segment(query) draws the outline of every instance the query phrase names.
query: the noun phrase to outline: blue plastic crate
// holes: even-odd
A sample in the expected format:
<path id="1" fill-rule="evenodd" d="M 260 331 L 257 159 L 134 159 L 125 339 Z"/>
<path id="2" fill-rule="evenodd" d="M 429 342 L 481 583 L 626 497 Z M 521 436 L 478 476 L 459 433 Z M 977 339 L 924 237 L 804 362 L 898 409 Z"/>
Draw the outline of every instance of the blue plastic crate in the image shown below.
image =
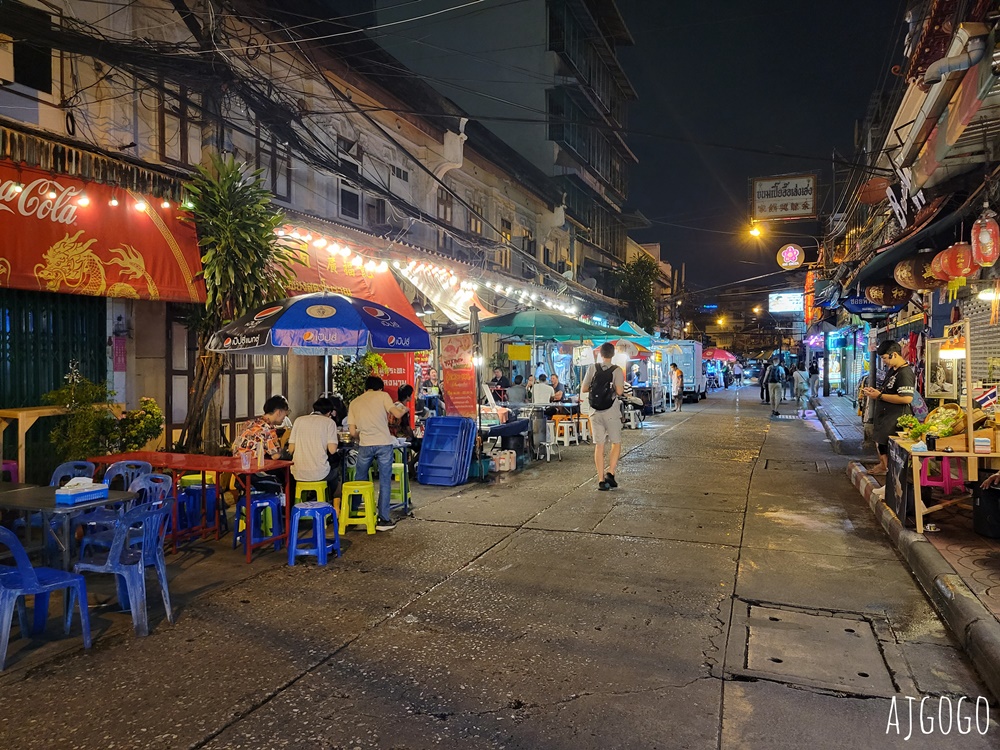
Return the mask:
<path id="1" fill-rule="evenodd" d="M 462 417 L 434 417 L 427 420 L 425 433 L 421 446 L 417 477 L 419 483 L 441 486 L 453 486 L 465 483 L 468 479 L 468 473 L 475 441 L 476 427 L 474 420 Z"/>
<path id="2" fill-rule="evenodd" d="M 108 498 L 109 490 L 107 485 L 102 485 L 95 489 L 74 493 L 69 493 L 56 491 L 55 496 L 55 501 L 57 505 L 74 505 L 95 500 L 104 499 Z"/>

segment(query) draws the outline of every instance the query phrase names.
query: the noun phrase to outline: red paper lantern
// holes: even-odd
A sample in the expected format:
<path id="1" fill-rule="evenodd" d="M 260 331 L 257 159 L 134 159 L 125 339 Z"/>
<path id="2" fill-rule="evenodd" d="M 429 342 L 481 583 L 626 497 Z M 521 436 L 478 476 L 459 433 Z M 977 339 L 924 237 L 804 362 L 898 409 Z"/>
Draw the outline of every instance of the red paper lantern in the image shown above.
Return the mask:
<path id="1" fill-rule="evenodd" d="M 891 184 L 886 177 L 873 177 L 861 186 L 858 198 L 861 203 L 867 205 L 876 205 L 887 199 L 887 190 Z"/>
<path id="2" fill-rule="evenodd" d="M 995 219 L 996 214 L 987 206 L 982 214 L 973 225 L 972 229 L 971 244 L 974 262 L 983 267 L 992 267 L 1000 257 L 1000 226 Z"/>
<path id="3" fill-rule="evenodd" d="M 894 282 L 885 282 L 872 285 L 865 289 L 865 295 L 868 300 L 875 304 L 885 306 L 895 306 L 903 304 L 909 300 L 912 294 L 911 290 L 906 289 Z"/>
<path id="4" fill-rule="evenodd" d="M 943 262 L 947 250 L 938 253 L 932 258 L 930 269 L 936 280 L 947 282 L 950 277 L 944 269 Z"/>
<path id="5" fill-rule="evenodd" d="M 972 246 L 968 243 L 959 242 L 952 245 L 944 251 L 944 257 L 942 263 L 943 270 L 953 279 L 967 277 L 978 271 L 980 267 L 974 262 Z"/>

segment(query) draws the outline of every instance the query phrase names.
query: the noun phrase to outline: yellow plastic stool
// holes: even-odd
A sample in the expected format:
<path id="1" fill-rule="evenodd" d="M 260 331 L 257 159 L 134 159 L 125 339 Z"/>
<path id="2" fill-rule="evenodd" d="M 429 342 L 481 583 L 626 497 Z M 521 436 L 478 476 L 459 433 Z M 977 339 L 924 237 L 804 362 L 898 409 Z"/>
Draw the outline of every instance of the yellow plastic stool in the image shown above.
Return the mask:
<path id="1" fill-rule="evenodd" d="M 296 484 L 294 503 L 298 503 L 302 498 L 302 493 L 306 491 L 315 491 L 317 501 L 322 502 L 327 502 L 326 498 L 327 480 L 318 481 L 308 482 L 297 481 Z"/>
<path id="2" fill-rule="evenodd" d="M 356 481 L 356 466 L 347 466 L 346 469 L 346 474 L 348 482 L 352 482 Z M 374 471 L 374 467 L 369 469 L 368 478 L 369 481 L 372 481 Z"/>
<path id="3" fill-rule="evenodd" d="M 198 473 L 196 474 L 186 474 L 180 477 L 178 484 L 179 488 L 196 487 L 202 486 L 202 475 Z M 216 484 L 216 473 L 211 471 L 205 471 L 205 482 L 206 486 Z"/>
<path id="4" fill-rule="evenodd" d="M 339 533 L 344 534 L 349 525 L 365 525 L 369 535 L 374 535 L 376 531 L 376 517 L 377 511 L 374 484 L 370 482 L 347 482 L 343 485 L 341 509 L 339 520 Z M 352 501 L 354 495 L 361 495 L 365 508 L 361 514 L 355 513 Z"/>

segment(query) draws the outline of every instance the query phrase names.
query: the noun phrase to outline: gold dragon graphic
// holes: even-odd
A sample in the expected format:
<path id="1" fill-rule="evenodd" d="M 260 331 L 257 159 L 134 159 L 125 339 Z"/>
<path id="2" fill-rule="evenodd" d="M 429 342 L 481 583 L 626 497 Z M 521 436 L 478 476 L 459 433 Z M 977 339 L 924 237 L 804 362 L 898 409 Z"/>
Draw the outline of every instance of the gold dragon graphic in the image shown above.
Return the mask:
<path id="1" fill-rule="evenodd" d="M 109 252 L 117 257 L 104 262 L 90 249 L 96 240 L 79 241 L 83 229 L 71 237 L 68 233 L 63 239 L 56 242 L 42 255 L 43 263 L 34 266 L 34 274 L 41 288 L 55 292 L 60 290 L 64 285 L 76 293 L 95 296 L 139 298 L 138 293 L 132 284 L 121 281 L 108 285 L 106 271 L 112 266 L 120 266 L 119 278 L 146 281 L 149 299 L 159 299 L 158 290 L 152 278 L 146 271 L 143 255 L 132 246 L 123 243 L 121 248 L 113 248 Z"/>

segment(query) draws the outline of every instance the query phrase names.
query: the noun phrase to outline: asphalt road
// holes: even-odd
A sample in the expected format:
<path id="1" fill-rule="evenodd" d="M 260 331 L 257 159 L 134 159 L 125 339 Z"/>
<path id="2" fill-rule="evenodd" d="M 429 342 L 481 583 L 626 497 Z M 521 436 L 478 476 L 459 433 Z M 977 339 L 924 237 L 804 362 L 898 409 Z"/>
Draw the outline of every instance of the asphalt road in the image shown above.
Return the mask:
<path id="1" fill-rule="evenodd" d="M 227 540 L 173 574 L 184 591 L 173 627 L 151 608 L 151 636 L 139 640 L 122 627 L 105 627 L 88 654 L 71 635 L 60 654 L 11 669 L 0 678 L 0 739 L 17 748 L 680 748 L 769 750 L 773 748 L 991 748 L 1000 746 L 996 707 L 845 475 L 846 458 L 833 455 L 818 422 L 770 418 L 755 389 L 745 387 L 649 420 L 642 431 L 627 432 L 617 491 L 598 492 L 588 446 L 563 449 L 564 458 L 491 483 L 442 491 L 417 488 L 415 517 L 374 538 L 352 530 L 342 558 L 321 569 L 309 563 L 288 569 L 275 554 L 242 571 L 228 586 L 212 589 L 213 559 L 232 556 Z"/>

